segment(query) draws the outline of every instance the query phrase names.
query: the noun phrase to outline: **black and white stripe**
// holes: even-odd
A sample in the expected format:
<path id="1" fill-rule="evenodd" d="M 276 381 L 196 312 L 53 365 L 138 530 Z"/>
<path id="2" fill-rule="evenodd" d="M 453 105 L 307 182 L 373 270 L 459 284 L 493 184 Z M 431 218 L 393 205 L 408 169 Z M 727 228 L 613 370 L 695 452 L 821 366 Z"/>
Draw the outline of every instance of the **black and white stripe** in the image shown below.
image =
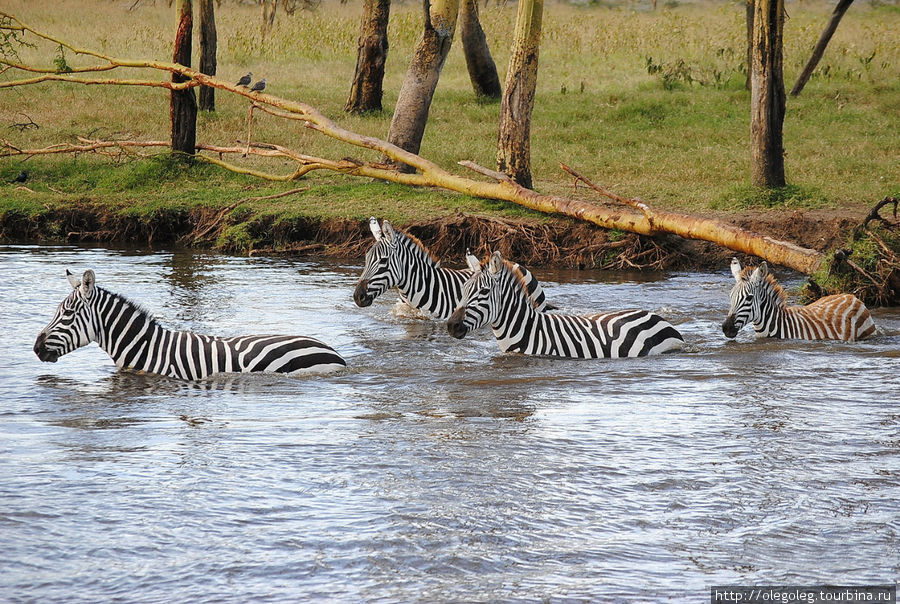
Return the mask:
<path id="1" fill-rule="evenodd" d="M 54 317 L 38 336 L 33 349 L 41 361 L 56 362 L 61 356 L 95 341 L 121 368 L 196 381 L 220 373 L 259 372 L 273 372 L 294 374 L 335 370 L 346 366 L 344 359 L 330 347 L 315 339 L 303 336 L 259 335 L 224 338 L 166 329 L 141 308 L 123 297 L 95 285 L 95 276 L 92 270 L 87 270 L 80 281 L 67 271 L 73 291 L 59 306 Z"/>
<path id="2" fill-rule="evenodd" d="M 734 338 L 742 327 L 751 322 L 758 335 L 764 337 L 811 340 L 832 339 L 852 342 L 870 337 L 877 332 L 868 310 L 862 301 L 851 294 L 838 294 L 823 297 L 806 306 L 787 306 L 785 292 L 770 273 L 766 262 L 761 263 L 756 269 L 742 268 L 738 259 L 732 258 L 731 269 L 735 282 L 730 294 L 730 311 L 722 326 L 724 336 Z"/>
<path id="3" fill-rule="evenodd" d="M 414 237 L 394 229 L 386 219 L 380 225 L 375 217 L 368 222 L 376 243 L 367 251 L 365 265 L 353 295 L 355 303 L 361 307 L 367 307 L 379 296 L 392 287 L 397 287 L 401 297 L 407 304 L 440 320 L 446 320 L 457 306 L 462 296 L 463 285 L 474 272 L 470 269 L 443 269 L 423 244 Z M 543 290 L 538 280 L 523 265 L 513 265 L 526 285 L 527 293 L 541 310 L 548 308 Z"/>
<path id="4" fill-rule="evenodd" d="M 648 311 L 632 310 L 582 316 L 546 313 L 535 307 L 527 297 L 519 278 L 511 269 L 511 265 L 503 260 L 499 252 L 494 252 L 483 271 L 475 257 L 469 256 L 468 261 L 475 274 L 465 283 L 463 299 L 448 321 L 448 330 L 453 337 L 461 338 L 486 324 L 490 324 L 502 351 L 570 358 L 608 358 L 635 357 L 661 353 L 681 347 L 683 339 L 677 330 L 661 317 Z"/>

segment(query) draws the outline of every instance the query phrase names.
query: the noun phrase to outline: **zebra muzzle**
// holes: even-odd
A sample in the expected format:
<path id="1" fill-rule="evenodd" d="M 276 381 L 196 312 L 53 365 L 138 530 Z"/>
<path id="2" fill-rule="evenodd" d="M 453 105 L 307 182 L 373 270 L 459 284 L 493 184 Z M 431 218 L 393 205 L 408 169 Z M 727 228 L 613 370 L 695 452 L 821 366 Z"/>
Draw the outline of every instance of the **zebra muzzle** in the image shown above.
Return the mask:
<path id="1" fill-rule="evenodd" d="M 36 340 L 33 349 L 35 353 L 42 362 L 56 362 L 59 357 L 58 353 L 47 349 L 45 344 L 47 335 L 44 333 L 40 333 Z"/>
<path id="2" fill-rule="evenodd" d="M 464 338 L 467 334 L 468 330 L 464 323 L 465 313 L 458 310 L 452 314 L 447 323 L 447 328 L 450 335 L 455 338 L 460 339 Z"/>
<path id="3" fill-rule="evenodd" d="M 374 299 L 374 297 L 368 294 L 368 280 L 361 280 L 356 287 L 353 296 L 354 302 L 360 307 L 367 307 L 371 305 Z"/>
<path id="4" fill-rule="evenodd" d="M 724 335 L 729 338 L 735 338 L 739 330 L 738 329 L 735 324 L 735 319 L 734 315 L 729 315 L 725 320 L 722 325 L 722 330 Z"/>

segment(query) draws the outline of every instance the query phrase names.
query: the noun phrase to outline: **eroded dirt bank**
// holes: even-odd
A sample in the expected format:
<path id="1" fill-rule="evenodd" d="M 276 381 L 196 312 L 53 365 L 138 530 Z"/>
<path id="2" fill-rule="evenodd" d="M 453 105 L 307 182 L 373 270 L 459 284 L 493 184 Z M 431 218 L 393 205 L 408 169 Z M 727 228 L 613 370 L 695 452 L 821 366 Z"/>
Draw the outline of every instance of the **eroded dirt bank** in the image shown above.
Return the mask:
<path id="1" fill-rule="evenodd" d="M 202 249 L 215 249 L 238 254 L 316 254 L 360 259 L 372 241 L 366 221 L 343 219 L 317 220 L 302 218 L 244 217 L 214 209 L 160 210 L 148 215 L 133 215 L 77 204 L 33 216 L 7 212 L 0 220 L 0 241 L 69 242 L 163 246 L 182 245 Z M 480 255 L 499 249 L 506 257 L 535 266 L 556 265 L 585 268 L 699 269 L 722 268 L 735 253 L 716 245 L 672 236 L 646 237 L 624 232 L 610 231 L 570 219 L 555 217 L 545 221 L 521 219 L 513 220 L 458 213 L 432 220 L 396 225 L 419 238 L 437 256 L 449 264 L 461 264 L 467 248 Z M 849 211 L 812 210 L 804 211 L 774 211 L 734 214 L 723 218 L 737 226 L 820 251 L 832 250 L 840 245 L 862 218 Z"/>

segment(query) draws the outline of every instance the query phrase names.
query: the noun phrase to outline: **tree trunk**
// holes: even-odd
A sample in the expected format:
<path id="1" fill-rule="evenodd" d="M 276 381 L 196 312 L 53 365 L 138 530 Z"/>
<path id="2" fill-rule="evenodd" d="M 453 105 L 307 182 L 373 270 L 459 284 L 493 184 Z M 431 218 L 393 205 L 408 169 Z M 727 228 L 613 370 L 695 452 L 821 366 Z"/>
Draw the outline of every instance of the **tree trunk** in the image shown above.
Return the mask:
<path id="1" fill-rule="evenodd" d="M 746 0 L 745 4 L 746 16 L 746 73 L 745 86 L 746 90 L 751 91 L 751 86 L 752 60 L 753 36 L 754 8 L 754 0 Z"/>
<path id="2" fill-rule="evenodd" d="M 199 70 L 206 75 L 216 75 L 217 63 L 217 35 L 215 21 L 214 0 L 200 0 L 199 12 L 200 16 L 200 35 L 199 39 L 200 49 Z M 214 88 L 203 86 L 199 88 L 199 109 L 205 111 L 215 111 L 215 95 Z"/>
<path id="3" fill-rule="evenodd" d="M 260 2 L 262 13 L 262 18 L 261 31 L 264 36 L 273 25 L 277 9 L 277 0 L 260 0 Z"/>
<path id="4" fill-rule="evenodd" d="M 519 0 L 513 51 L 510 60 L 501 107 L 498 141 L 497 161 L 498 169 L 526 188 L 532 188 L 532 177 L 530 167 L 530 124 L 534 101 L 537 78 L 539 46 L 542 22 L 543 0 Z"/>
<path id="5" fill-rule="evenodd" d="M 385 64 L 388 51 L 388 42 L 387 31 L 390 9 L 390 0 L 365 0 L 358 44 L 358 55 L 355 73 L 348 99 L 344 109 L 346 112 L 359 113 L 382 111 L 383 83 Z"/>
<path id="6" fill-rule="evenodd" d="M 182 90 L 172 90 L 170 100 L 171 142 L 172 152 L 181 152 L 191 155 L 195 154 L 196 140 L 196 125 L 197 109 L 196 96 L 193 88 Z M 177 26 L 173 57 L 173 62 L 189 67 L 191 63 L 192 35 L 192 0 L 177 0 L 176 6 Z M 177 83 L 187 81 L 187 77 L 173 72 L 171 81 Z"/>
<path id="7" fill-rule="evenodd" d="M 785 110 L 785 97 L 782 52 L 784 13 L 784 0 L 756 0 L 754 17 L 753 56 L 751 75 L 751 128 L 752 184 L 759 187 L 776 188 L 785 186 L 783 148 L 783 125 Z"/>
<path id="8" fill-rule="evenodd" d="M 493 99 L 501 99 L 502 91 L 495 63 L 492 58 L 488 44 L 478 16 L 477 0 L 462 0 L 459 13 L 461 38 L 469 75 L 474 90 L 477 96 Z"/>
<path id="9" fill-rule="evenodd" d="M 821 59 L 831 38 L 835 32 L 842 18 L 854 0 L 839 0 L 833 11 L 831 18 L 825 29 L 821 35 L 815 47 L 809 60 L 797 80 L 794 86 L 790 92 L 791 96 L 796 96 L 802 91 L 818 63 Z"/>
<path id="10" fill-rule="evenodd" d="M 452 42 L 459 6 L 459 0 L 424 0 L 424 31 L 418 42 L 400 92 L 391 124 L 388 137 L 389 142 L 411 153 L 418 153 L 420 148 L 431 104 L 441 71 Z M 408 172 L 412 169 L 405 165 L 399 165 L 399 170 Z"/>

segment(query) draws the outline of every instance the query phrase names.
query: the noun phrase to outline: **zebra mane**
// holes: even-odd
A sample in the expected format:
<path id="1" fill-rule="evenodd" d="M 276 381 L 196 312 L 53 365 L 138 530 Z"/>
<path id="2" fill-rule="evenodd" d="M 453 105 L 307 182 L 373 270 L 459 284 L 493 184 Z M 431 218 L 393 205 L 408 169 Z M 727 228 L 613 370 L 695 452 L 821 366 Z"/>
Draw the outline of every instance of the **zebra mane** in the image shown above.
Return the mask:
<path id="1" fill-rule="evenodd" d="M 777 281 L 773 275 L 770 273 L 765 276 L 764 281 L 767 290 L 773 292 L 780 306 L 786 306 L 787 302 L 787 295 L 784 289 Z M 752 273 L 755 267 L 745 267 L 741 273 L 741 280 L 749 280 Z"/>
<path id="2" fill-rule="evenodd" d="M 433 262 L 435 266 L 439 266 L 440 263 L 437 257 L 416 237 L 404 231 L 395 230 L 395 234 L 401 235 L 407 239 L 413 244 L 428 258 Z"/>
<path id="3" fill-rule="evenodd" d="M 97 290 L 119 302 L 124 304 L 135 310 L 152 325 L 161 325 L 154 316 L 153 314 L 140 304 L 135 302 L 124 296 L 106 289 L 99 286 L 94 286 Z"/>
<path id="4" fill-rule="evenodd" d="M 502 260 L 507 270 L 517 282 L 529 304 L 536 310 L 538 310 L 538 306 L 528 290 L 528 287 L 523 273 L 519 267 L 518 269 L 516 264 L 508 260 Z"/>

